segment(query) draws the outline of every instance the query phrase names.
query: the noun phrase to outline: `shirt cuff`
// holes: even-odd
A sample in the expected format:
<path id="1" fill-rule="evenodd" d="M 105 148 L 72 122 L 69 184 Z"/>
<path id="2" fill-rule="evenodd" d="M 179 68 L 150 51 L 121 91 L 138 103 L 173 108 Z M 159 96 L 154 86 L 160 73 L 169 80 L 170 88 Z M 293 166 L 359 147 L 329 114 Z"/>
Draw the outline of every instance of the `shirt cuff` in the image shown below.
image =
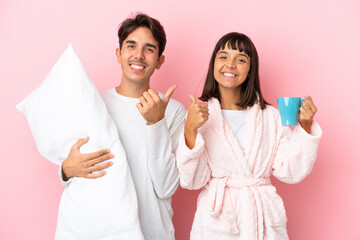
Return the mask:
<path id="1" fill-rule="evenodd" d="M 147 123 L 145 128 L 149 130 L 151 130 L 159 128 L 165 124 L 166 127 L 166 119 L 165 117 L 156 123 L 151 125 L 148 124 Z"/>
<path id="2" fill-rule="evenodd" d="M 59 166 L 58 174 L 61 182 L 62 186 L 66 188 L 71 183 L 72 179 L 73 178 L 68 179 L 70 180 L 64 181 L 62 172 L 62 168 L 63 160 Z"/>

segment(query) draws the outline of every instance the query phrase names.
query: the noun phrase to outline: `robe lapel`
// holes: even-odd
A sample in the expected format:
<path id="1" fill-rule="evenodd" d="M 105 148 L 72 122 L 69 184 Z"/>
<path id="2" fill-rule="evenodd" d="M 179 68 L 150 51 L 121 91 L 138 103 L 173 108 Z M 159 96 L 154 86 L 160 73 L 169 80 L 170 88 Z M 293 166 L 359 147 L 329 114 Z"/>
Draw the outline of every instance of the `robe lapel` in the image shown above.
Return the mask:
<path id="1" fill-rule="evenodd" d="M 261 109 L 259 104 L 254 104 L 253 106 L 248 108 L 248 114 L 246 123 L 247 125 L 247 137 L 246 158 L 248 159 L 248 163 L 251 169 L 252 174 L 256 177 L 256 166 L 260 163 L 261 159 L 258 159 L 258 155 L 261 142 L 263 135 L 264 122 L 263 121 L 263 112 Z"/>
<path id="2" fill-rule="evenodd" d="M 215 98 L 209 99 L 209 104 L 210 118 L 214 117 L 213 121 L 214 127 L 218 132 L 219 130 L 219 135 L 227 150 L 233 153 L 234 159 L 236 161 L 240 161 L 240 164 L 245 173 L 248 177 L 252 177 L 252 173 L 251 169 L 238 141 L 236 137 L 227 123 L 223 117 L 221 111 L 221 107 L 219 101 Z M 248 123 L 248 116 L 247 118 L 247 125 Z M 247 145 L 247 149 L 250 147 Z M 248 136 L 250 134 L 247 134 L 247 138 Z"/>

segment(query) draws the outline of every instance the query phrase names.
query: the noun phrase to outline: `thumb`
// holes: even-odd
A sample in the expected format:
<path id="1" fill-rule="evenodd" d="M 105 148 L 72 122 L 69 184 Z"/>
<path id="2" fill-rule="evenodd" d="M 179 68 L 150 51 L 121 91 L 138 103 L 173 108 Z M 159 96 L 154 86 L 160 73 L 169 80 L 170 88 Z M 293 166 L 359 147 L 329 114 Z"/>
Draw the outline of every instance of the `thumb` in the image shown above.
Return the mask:
<path id="1" fill-rule="evenodd" d="M 191 99 L 190 107 L 191 106 L 192 106 L 196 104 L 196 99 L 193 95 L 189 95 L 189 96 Z"/>
<path id="2" fill-rule="evenodd" d="M 169 102 L 170 99 L 173 93 L 177 87 L 176 85 L 173 85 L 169 88 L 168 89 L 166 93 L 162 99 L 164 100 L 162 101 Z"/>
<path id="3" fill-rule="evenodd" d="M 88 142 L 89 138 L 90 137 L 86 137 L 84 138 L 79 139 L 74 145 L 76 150 L 77 149 L 79 151 L 82 145 Z"/>

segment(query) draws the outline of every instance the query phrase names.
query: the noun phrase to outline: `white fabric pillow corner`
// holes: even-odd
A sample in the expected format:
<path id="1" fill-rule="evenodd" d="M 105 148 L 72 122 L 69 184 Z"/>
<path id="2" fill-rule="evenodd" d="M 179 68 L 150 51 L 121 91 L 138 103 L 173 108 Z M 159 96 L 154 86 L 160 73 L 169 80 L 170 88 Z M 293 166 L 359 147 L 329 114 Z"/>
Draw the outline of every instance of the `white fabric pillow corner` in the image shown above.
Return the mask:
<path id="1" fill-rule="evenodd" d="M 135 189 L 122 144 L 120 142 L 116 126 L 109 114 L 105 104 L 94 85 L 89 78 L 80 60 L 76 55 L 70 44 L 41 85 L 24 99 L 16 108 L 25 114 L 39 151 L 45 158 L 56 164 L 60 164 L 62 160 L 66 158 L 72 145 L 81 137 L 90 136 L 89 142 L 81 147 L 81 153 L 87 153 L 96 151 L 108 147 L 115 156 L 112 160 L 114 164 L 106 170 L 107 174 L 103 177 L 95 179 L 74 178 L 64 191 L 60 202 L 57 227 L 55 239 L 60 240 L 84 239 L 88 240 L 133 239 L 143 239 L 138 218 L 138 209 Z"/>

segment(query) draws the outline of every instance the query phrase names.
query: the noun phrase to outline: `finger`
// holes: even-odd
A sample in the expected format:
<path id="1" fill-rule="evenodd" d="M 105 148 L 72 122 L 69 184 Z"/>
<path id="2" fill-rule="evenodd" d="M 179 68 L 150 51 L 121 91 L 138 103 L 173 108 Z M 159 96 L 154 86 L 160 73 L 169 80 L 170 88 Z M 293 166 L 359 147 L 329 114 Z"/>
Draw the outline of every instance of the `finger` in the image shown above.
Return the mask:
<path id="1" fill-rule="evenodd" d="M 311 96 L 307 94 L 305 94 L 305 99 L 312 100 Z"/>
<path id="2" fill-rule="evenodd" d="M 111 152 L 110 151 L 109 149 L 102 149 L 102 150 L 95 152 L 84 154 L 82 155 L 85 160 L 89 160 L 100 157 Z"/>
<path id="3" fill-rule="evenodd" d="M 90 137 L 84 137 L 86 138 L 82 138 L 77 141 L 73 146 L 74 147 L 78 150 L 80 150 L 80 147 L 84 144 L 88 142 L 89 138 Z"/>
<path id="4" fill-rule="evenodd" d="M 144 108 L 146 105 L 147 107 L 147 102 L 143 96 L 142 96 L 139 98 L 141 106 Z"/>
<path id="5" fill-rule="evenodd" d="M 114 155 L 112 154 L 106 154 L 108 155 L 104 155 L 100 157 L 90 160 L 86 163 L 86 167 L 88 168 L 93 166 L 99 163 L 101 163 L 107 160 L 114 158 Z"/>
<path id="6" fill-rule="evenodd" d="M 199 107 L 208 109 L 208 103 L 197 103 L 197 104 Z"/>
<path id="7" fill-rule="evenodd" d="M 146 90 L 143 94 L 143 96 L 147 103 L 153 103 L 154 102 L 152 97 Z"/>
<path id="8" fill-rule="evenodd" d="M 207 111 L 208 111 L 208 107 L 206 106 L 202 106 L 197 104 L 195 105 L 197 110 L 202 112 Z"/>
<path id="9" fill-rule="evenodd" d="M 201 111 L 199 112 L 206 113 L 204 112 L 208 113 L 209 112 L 207 108 L 200 108 L 199 110 Z"/>
<path id="10" fill-rule="evenodd" d="M 93 166 L 89 167 L 88 170 L 90 172 L 100 171 L 105 169 L 108 168 L 114 164 L 111 162 L 105 162 L 107 163 L 100 164 Z"/>
<path id="11" fill-rule="evenodd" d="M 305 119 L 306 118 L 307 114 L 306 110 L 302 107 L 300 109 L 299 119 Z"/>
<path id="12" fill-rule="evenodd" d="M 143 111 L 143 107 L 141 103 L 139 101 L 137 104 L 136 102 L 136 106 L 140 113 L 144 112 Z"/>
<path id="13" fill-rule="evenodd" d="M 155 102 L 157 102 L 161 100 L 160 96 L 158 94 L 155 90 L 151 89 L 149 89 L 148 92 L 152 97 Z"/>
<path id="14" fill-rule="evenodd" d="M 202 113 L 202 116 L 205 117 L 209 117 L 209 113 Z"/>
<path id="15" fill-rule="evenodd" d="M 313 102 L 312 97 L 310 95 L 306 94 L 305 94 L 304 98 L 307 100 L 304 102 Z"/>
<path id="16" fill-rule="evenodd" d="M 196 104 L 196 99 L 193 95 L 189 95 L 189 96 L 191 100 L 190 106 L 192 106 Z"/>
<path id="17" fill-rule="evenodd" d="M 210 113 L 208 112 L 210 111 L 205 108 L 200 108 L 200 112 L 203 113 Z"/>
<path id="18" fill-rule="evenodd" d="M 84 178 L 94 179 L 102 177 L 107 174 L 106 173 L 104 170 L 103 172 L 97 173 L 93 174 L 95 173 L 89 173 L 84 176 Z"/>
<path id="19" fill-rule="evenodd" d="M 203 123 L 204 123 L 209 119 L 208 115 L 207 117 L 203 117 Z"/>
<path id="20" fill-rule="evenodd" d="M 311 108 L 309 104 L 309 101 L 311 100 L 309 100 L 303 103 L 303 107 L 306 111 L 308 113 L 312 112 Z"/>
<path id="21" fill-rule="evenodd" d="M 308 100 L 307 102 L 309 105 L 312 111 L 315 113 L 317 112 L 317 109 L 312 99 Z"/>
<path id="22" fill-rule="evenodd" d="M 167 91 L 164 96 L 163 99 L 163 101 L 168 102 L 169 102 L 170 99 L 173 93 L 177 87 L 176 85 L 172 85 Z"/>

